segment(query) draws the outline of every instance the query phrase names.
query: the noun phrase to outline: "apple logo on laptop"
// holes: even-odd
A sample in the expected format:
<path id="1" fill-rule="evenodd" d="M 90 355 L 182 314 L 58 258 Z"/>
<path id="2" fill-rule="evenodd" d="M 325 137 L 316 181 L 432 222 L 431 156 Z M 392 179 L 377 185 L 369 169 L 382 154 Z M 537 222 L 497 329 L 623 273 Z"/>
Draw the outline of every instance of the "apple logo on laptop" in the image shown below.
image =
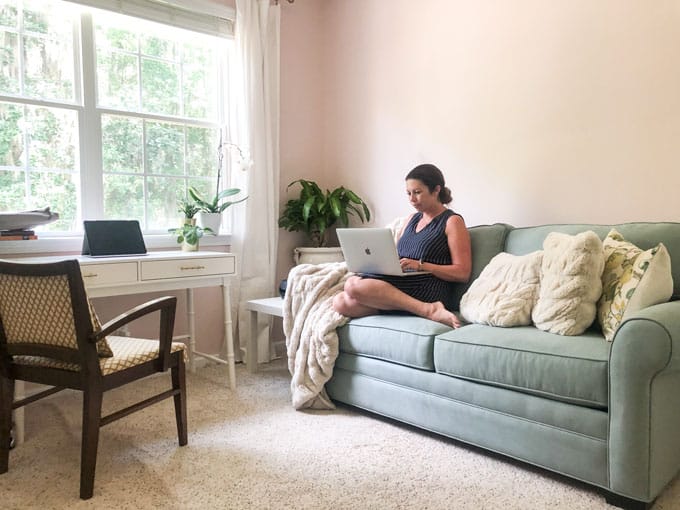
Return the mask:
<path id="1" fill-rule="evenodd" d="M 364 250 L 367 255 L 371 255 L 371 250 L 369 248 L 365 248 L 365 250 Z"/>

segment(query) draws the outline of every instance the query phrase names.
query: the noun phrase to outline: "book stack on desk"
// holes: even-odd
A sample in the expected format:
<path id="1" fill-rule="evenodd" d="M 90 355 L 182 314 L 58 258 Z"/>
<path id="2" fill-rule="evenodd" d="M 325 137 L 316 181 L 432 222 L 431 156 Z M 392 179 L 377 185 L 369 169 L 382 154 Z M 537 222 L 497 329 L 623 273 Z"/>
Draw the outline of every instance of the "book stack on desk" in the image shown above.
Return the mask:
<path id="1" fill-rule="evenodd" d="M 5 241 L 28 240 L 33 240 L 38 238 L 34 230 L 16 229 L 14 230 L 6 230 L 0 231 L 0 241 Z"/>

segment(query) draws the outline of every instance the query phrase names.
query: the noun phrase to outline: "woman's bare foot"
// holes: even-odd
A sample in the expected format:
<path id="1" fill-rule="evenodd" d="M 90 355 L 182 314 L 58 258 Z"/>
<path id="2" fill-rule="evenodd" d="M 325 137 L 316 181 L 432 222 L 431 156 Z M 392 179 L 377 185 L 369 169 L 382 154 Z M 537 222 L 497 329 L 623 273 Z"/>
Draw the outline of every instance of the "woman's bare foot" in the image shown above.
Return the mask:
<path id="1" fill-rule="evenodd" d="M 446 325 L 455 328 L 462 326 L 459 320 L 455 315 L 444 307 L 443 303 L 439 302 L 430 303 L 430 311 L 427 313 L 426 318 Z"/>

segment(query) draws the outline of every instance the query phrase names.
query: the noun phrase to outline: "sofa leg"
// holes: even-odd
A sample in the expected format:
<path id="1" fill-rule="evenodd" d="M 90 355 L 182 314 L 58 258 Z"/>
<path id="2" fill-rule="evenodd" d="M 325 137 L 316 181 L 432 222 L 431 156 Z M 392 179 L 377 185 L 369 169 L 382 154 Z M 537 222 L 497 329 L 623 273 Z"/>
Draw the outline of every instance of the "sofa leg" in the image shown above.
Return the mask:
<path id="1" fill-rule="evenodd" d="M 652 506 L 653 502 L 646 502 L 633 499 L 617 494 L 610 492 L 605 492 L 605 498 L 607 503 L 614 506 L 628 510 L 649 510 Z"/>

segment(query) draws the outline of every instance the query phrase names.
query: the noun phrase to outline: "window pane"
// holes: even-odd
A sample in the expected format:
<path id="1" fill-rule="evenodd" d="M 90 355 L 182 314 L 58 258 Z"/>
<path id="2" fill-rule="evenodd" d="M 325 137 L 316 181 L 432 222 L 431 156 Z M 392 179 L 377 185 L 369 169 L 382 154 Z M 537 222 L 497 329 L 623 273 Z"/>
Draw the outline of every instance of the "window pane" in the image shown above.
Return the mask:
<path id="1" fill-rule="evenodd" d="M 75 229 L 79 205 L 79 175 L 76 167 L 77 129 L 75 112 L 54 108 L 43 108 L 0 103 L 0 118 L 3 122 L 0 132 L 0 164 L 6 168 L 0 172 L 0 209 L 12 211 L 49 207 L 60 215 L 60 220 L 40 227 L 40 230 L 69 231 Z"/>
<path id="2" fill-rule="evenodd" d="M 218 81 L 217 77 L 218 65 L 218 56 L 211 46 L 186 43 L 183 47 L 183 65 L 182 69 L 185 116 L 192 118 L 214 120 L 218 110 L 215 102 L 218 96 L 217 89 Z"/>
<path id="3" fill-rule="evenodd" d="M 142 33 L 140 44 L 140 52 L 144 55 L 173 61 L 177 60 L 176 49 L 176 45 L 173 41 L 153 35 L 148 36 Z"/>
<path id="4" fill-rule="evenodd" d="M 20 82 L 18 35 L 7 31 L 0 31 L 0 40 L 3 44 L 0 48 L 0 92 L 12 94 L 16 94 L 20 92 L 21 83 Z"/>
<path id="5" fill-rule="evenodd" d="M 29 209 L 49 207 L 60 215 L 60 220 L 40 227 L 40 230 L 55 231 L 72 231 L 78 228 L 77 222 L 79 206 L 79 176 L 76 168 L 77 132 L 77 118 L 75 112 L 53 108 L 42 108 L 26 106 L 26 136 L 28 140 L 29 178 L 29 196 L 25 199 Z"/>
<path id="6" fill-rule="evenodd" d="M 98 50 L 97 59 L 98 100 L 100 105 L 115 108 L 120 108 L 130 111 L 139 110 L 139 91 L 138 60 L 136 56 L 113 51 L 108 52 Z"/>
<path id="7" fill-rule="evenodd" d="M 30 195 L 27 202 L 29 209 L 45 208 L 49 206 L 53 212 L 58 212 L 60 217 L 57 221 L 40 226 L 39 230 L 56 231 L 71 231 L 78 230 L 77 219 L 78 200 L 76 174 L 68 173 L 38 172 L 30 172 Z"/>
<path id="8" fill-rule="evenodd" d="M 147 173 L 154 174 L 184 175 L 184 137 L 183 128 L 174 124 L 157 122 L 146 122 L 146 165 Z"/>
<path id="9" fill-rule="evenodd" d="M 179 114 L 179 65 L 167 62 L 145 58 L 142 58 L 142 106 L 144 111 L 168 115 L 175 115 Z"/>
<path id="10" fill-rule="evenodd" d="M 46 108 L 27 107 L 27 134 L 29 138 L 29 165 L 34 168 L 43 168 L 68 170 L 72 172 L 76 171 L 77 121 L 76 113 L 72 111 Z"/>
<path id="11" fill-rule="evenodd" d="M 142 173 L 143 131 L 143 125 L 141 119 L 137 119 L 110 115 L 102 115 L 102 134 L 103 142 L 102 146 L 103 162 L 104 173 Z"/>
<path id="12" fill-rule="evenodd" d="M 31 32 L 43 34 L 50 32 L 56 35 L 58 32 L 56 25 L 50 28 L 50 20 L 53 15 L 58 16 L 55 11 L 53 2 L 42 2 L 34 0 L 25 0 L 23 8 L 23 24 L 25 32 Z"/>
<path id="13" fill-rule="evenodd" d="M 24 136 L 20 125 L 24 125 L 23 118 L 23 106 L 19 106 L 7 103 L 0 103 L 0 123 L 3 127 L 0 131 L 0 165 L 12 167 L 25 167 L 24 150 Z"/>
<path id="14" fill-rule="evenodd" d="M 33 97 L 53 99 L 72 100 L 74 96 L 73 87 L 73 66 L 70 60 L 72 50 L 69 43 L 62 41 L 52 41 L 42 38 L 26 36 L 24 40 L 25 62 L 25 93 Z"/>
<path id="15" fill-rule="evenodd" d="M 106 52 L 112 49 L 122 50 L 127 52 L 138 53 L 138 38 L 136 33 L 119 26 L 113 26 L 106 24 L 101 16 L 97 16 L 98 22 L 95 28 L 96 45 L 98 50 Z"/>
<path id="16" fill-rule="evenodd" d="M 18 28 L 18 11 L 16 3 L 16 0 L 0 0 L 0 26 L 5 27 L 14 28 Z"/>
<path id="17" fill-rule="evenodd" d="M 24 64 L 25 94 L 32 97 L 73 101 L 75 97 L 74 78 L 72 19 L 69 9 L 52 2 L 24 1 Z"/>
<path id="18" fill-rule="evenodd" d="M 160 178 L 152 177 L 147 180 L 148 188 L 148 223 L 147 228 L 150 230 L 160 230 L 167 231 L 167 229 L 178 225 L 181 220 L 181 215 L 178 210 L 178 200 L 185 195 L 185 183 L 183 179 Z"/>
<path id="19" fill-rule="evenodd" d="M 144 180 L 142 176 L 120 175 L 104 175 L 104 213 L 106 218 L 111 219 L 138 219 L 144 228 Z"/>
<path id="20" fill-rule="evenodd" d="M 20 211 L 27 210 L 27 205 L 25 199 L 25 173 L 22 171 L 6 171 L 0 170 L 0 211 Z"/>
<path id="21" fill-rule="evenodd" d="M 192 176 L 209 176 L 216 175 L 217 167 L 217 162 L 218 130 L 209 128 L 198 128 L 190 127 L 186 129 L 187 145 L 187 175 Z"/>

